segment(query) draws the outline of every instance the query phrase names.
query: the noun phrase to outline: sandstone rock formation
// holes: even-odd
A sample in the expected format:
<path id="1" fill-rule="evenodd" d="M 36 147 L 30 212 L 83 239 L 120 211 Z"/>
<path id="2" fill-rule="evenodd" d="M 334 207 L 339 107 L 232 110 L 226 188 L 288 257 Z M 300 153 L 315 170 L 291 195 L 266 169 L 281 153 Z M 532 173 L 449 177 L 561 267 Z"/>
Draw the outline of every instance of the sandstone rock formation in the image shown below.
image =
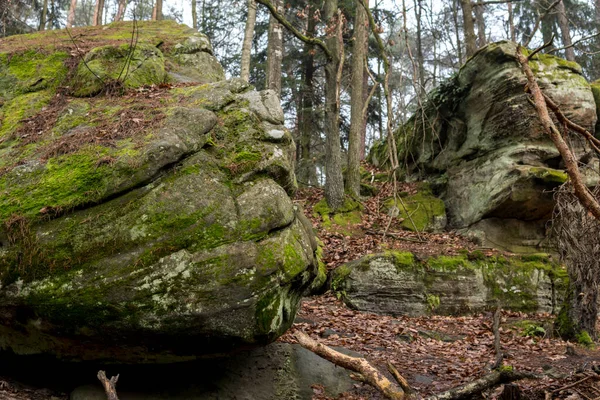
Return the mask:
<path id="1" fill-rule="evenodd" d="M 125 362 L 156 362 L 183 360 L 202 355 L 225 353 L 242 346 L 265 344 L 275 339 L 292 324 L 301 296 L 319 274 L 312 230 L 300 221 L 289 197 L 297 188 L 293 171 L 293 140 L 283 125 L 283 114 L 276 96 L 268 91 L 259 93 L 240 79 L 225 80 L 206 37 L 172 21 L 139 23 L 139 37 L 133 50 L 128 48 L 133 25 L 122 23 L 74 30 L 84 42 L 78 46 L 88 66 L 84 67 L 65 31 L 1 39 L 0 66 L 0 347 L 24 354 L 45 353 L 73 359 L 102 359 Z"/>
<path id="2" fill-rule="evenodd" d="M 544 225 L 553 209 L 552 189 L 566 180 L 558 151 L 543 131 L 535 110 L 524 91 L 526 80 L 515 59 L 516 45 L 510 42 L 500 42 L 486 46 L 468 61 L 457 74 L 431 93 L 423 109 L 396 134 L 399 158 L 407 161 L 410 166 L 409 177 L 429 180 L 445 202 L 450 227 L 464 229 L 482 239 L 485 244 L 511 251 L 534 251 L 544 237 Z M 556 102 L 571 120 L 593 131 L 596 123 L 596 106 L 590 85 L 582 75 L 580 66 L 551 55 L 537 54 L 530 63 L 543 90 Z M 598 165 L 595 158 L 577 137 L 570 137 L 582 164 L 592 166 Z M 381 144 L 371 151 L 371 160 L 377 164 L 385 163 L 388 146 Z"/>
<path id="3" fill-rule="evenodd" d="M 557 310 L 568 279 L 564 270 L 546 255 L 540 254 L 509 258 L 498 256 L 488 257 L 479 252 L 457 256 L 442 256 L 419 259 L 411 253 L 390 251 L 385 253 L 369 255 L 339 267 L 333 271 L 331 285 L 334 291 L 340 294 L 347 305 L 355 309 L 389 315 L 409 315 L 413 316 L 433 314 L 455 315 L 476 313 L 500 307 L 507 310 L 534 312 L 552 312 Z"/>

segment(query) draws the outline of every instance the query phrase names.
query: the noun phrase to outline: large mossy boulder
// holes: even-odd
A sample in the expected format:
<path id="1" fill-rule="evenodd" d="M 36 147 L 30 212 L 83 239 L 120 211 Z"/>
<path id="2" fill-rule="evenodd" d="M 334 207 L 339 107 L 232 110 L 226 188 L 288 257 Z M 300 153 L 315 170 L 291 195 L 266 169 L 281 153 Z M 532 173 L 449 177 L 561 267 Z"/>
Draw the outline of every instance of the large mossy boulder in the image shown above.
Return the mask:
<path id="1" fill-rule="evenodd" d="M 445 202 L 450 227 L 466 229 L 481 238 L 485 244 L 513 251 L 520 250 L 540 251 L 530 247 L 532 243 L 539 243 L 543 237 L 539 235 L 550 215 L 554 204 L 551 190 L 567 180 L 559 154 L 552 142 L 545 134 L 536 112 L 524 90 L 526 79 L 515 58 L 516 44 L 509 42 L 501 42 L 488 45 L 475 54 L 460 70 L 457 74 L 429 94 L 428 100 L 412 119 L 396 133 L 399 158 L 407 161 L 412 178 L 429 180 Z M 556 102 L 568 118 L 593 132 L 596 124 L 596 106 L 591 86 L 582 75 L 580 66 L 551 55 L 539 54 L 534 56 L 530 64 L 543 91 Z M 578 160 L 585 165 L 595 165 L 593 154 L 577 137 L 572 137 Z M 382 164 L 386 163 L 387 145 L 382 143 L 374 147 L 370 156 L 373 163 Z M 524 221 L 523 236 L 509 227 Z M 491 238 L 490 229 L 501 234 Z"/>
<path id="2" fill-rule="evenodd" d="M 477 313 L 499 307 L 514 311 L 537 312 L 556 312 L 568 281 L 566 271 L 546 254 L 539 254 L 508 258 L 501 256 L 486 256 L 481 252 L 452 256 L 440 256 L 421 259 L 409 252 L 389 251 L 384 253 L 368 255 L 360 259 L 340 266 L 331 273 L 331 286 L 351 308 L 388 315 L 409 315 L 414 316 L 431 314 L 456 315 Z"/>
<path id="3" fill-rule="evenodd" d="M 301 296 L 319 274 L 312 229 L 288 197 L 297 189 L 293 169 L 294 142 L 283 124 L 283 115 L 277 97 L 270 91 L 258 93 L 243 80 L 218 80 L 214 69 L 180 69 L 181 54 L 211 56 L 209 43 L 186 27 L 169 22 L 143 23 L 136 51 L 144 51 L 163 65 L 150 75 L 175 84 L 171 74 L 190 82 L 180 85 L 146 86 L 122 96 L 77 97 L 72 82 L 81 78 L 72 43 L 55 39 L 66 33 L 59 31 L 0 40 L 0 317 L 0 347 L 22 354 L 45 353 L 72 359 L 100 359 L 124 362 L 164 362 L 230 352 L 241 346 L 266 344 L 279 336 L 292 324 Z M 78 47 L 87 49 L 99 66 L 106 64 L 101 55 L 116 56 L 106 46 L 122 49 L 131 34 L 131 24 L 120 23 L 103 28 L 83 28 L 72 33 L 90 39 Z M 27 50 L 32 42 L 41 43 L 36 51 Z"/>

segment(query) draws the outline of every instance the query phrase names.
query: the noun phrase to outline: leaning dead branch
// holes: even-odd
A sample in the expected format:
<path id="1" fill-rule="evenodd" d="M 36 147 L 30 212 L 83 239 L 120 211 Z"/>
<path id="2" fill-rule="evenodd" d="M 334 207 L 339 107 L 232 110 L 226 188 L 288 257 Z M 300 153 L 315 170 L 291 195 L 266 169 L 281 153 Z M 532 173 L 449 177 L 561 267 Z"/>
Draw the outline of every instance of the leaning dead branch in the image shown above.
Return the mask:
<path id="1" fill-rule="evenodd" d="M 552 111 L 558 120 L 558 121 L 571 130 L 579 134 L 584 137 L 590 146 L 598 153 L 600 153 L 600 140 L 594 137 L 588 130 L 581 126 L 569 120 L 560 109 L 556 103 L 549 97 L 545 94 L 543 94 L 545 100 L 547 105 Z"/>
<path id="2" fill-rule="evenodd" d="M 381 392 L 387 399 L 396 400 L 413 400 L 417 398 L 417 394 L 413 392 L 408 382 L 392 364 L 388 362 L 388 369 L 397 382 L 397 385 L 391 381 L 365 359 L 353 357 L 338 352 L 325 345 L 314 340 L 303 332 L 297 331 L 294 335 L 300 345 L 334 364 L 360 374 L 356 379 L 369 384 Z M 540 377 L 530 373 L 515 372 L 511 367 L 503 367 L 465 385 L 426 398 L 426 400 L 457 400 L 469 398 L 495 386 L 523 379 L 536 379 Z"/>
<path id="3" fill-rule="evenodd" d="M 97 375 L 98 378 L 102 384 L 105 390 L 106 395 L 108 400 L 119 400 L 117 394 L 116 389 L 116 385 L 118 381 L 119 375 L 113 376 L 109 380 L 106 375 L 104 370 L 100 370 Z"/>
<path id="4" fill-rule="evenodd" d="M 524 55 L 522 47 L 518 45 L 516 55 L 517 59 L 521 67 L 527 78 L 529 90 L 533 98 L 534 105 L 544 129 L 558 150 L 565 165 L 567 173 L 573 185 L 575 194 L 585 208 L 595 217 L 600 220 L 600 205 L 588 189 L 584 182 L 575 158 L 573 153 L 552 120 L 549 114 L 547 104 L 542 92 L 528 63 L 528 58 Z"/>

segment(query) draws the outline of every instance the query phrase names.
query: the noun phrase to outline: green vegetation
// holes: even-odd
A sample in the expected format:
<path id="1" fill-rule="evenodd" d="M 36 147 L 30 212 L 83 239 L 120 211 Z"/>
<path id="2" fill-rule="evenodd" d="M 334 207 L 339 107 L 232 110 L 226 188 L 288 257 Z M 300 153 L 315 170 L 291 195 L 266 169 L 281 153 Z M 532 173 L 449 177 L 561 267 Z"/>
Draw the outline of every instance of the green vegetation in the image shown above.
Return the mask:
<path id="1" fill-rule="evenodd" d="M 580 331 L 576 336 L 577 343 L 583 346 L 590 348 L 594 348 L 595 344 L 593 340 L 587 331 Z"/>
<path id="2" fill-rule="evenodd" d="M 398 218 L 403 218 L 402 227 L 407 230 L 420 232 L 435 229 L 436 225 L 440 223 L 439 219 L 444 219 L 446 214 L 445 205 L 443 201 L 432 194 L 431 190 L 428 184 L 425 183 L 420 185 L 417 193 L 409 196 L 408 195 L 402 196 L 396 200 L 392 198 L 385 201 L 384 206 L 389 210 L 393 209 L 398 211 Z"/>

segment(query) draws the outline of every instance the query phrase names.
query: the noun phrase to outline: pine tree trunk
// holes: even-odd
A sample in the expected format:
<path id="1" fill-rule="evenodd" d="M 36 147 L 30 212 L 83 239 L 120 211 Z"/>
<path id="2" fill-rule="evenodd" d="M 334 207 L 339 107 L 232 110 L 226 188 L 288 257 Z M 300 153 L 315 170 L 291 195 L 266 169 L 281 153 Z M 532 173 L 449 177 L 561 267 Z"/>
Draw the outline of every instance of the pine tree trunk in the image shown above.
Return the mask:
<path id="1" fill-rule="evenodd" d="M 267 55 L 267 88 L 273 90 L 280 96 L 281 92 L 281 68 L 283 56 L 283 30 L 281 25 L 271 14 L 269 21 L 269 29 Z M 276 8 L 278 13 L 283 14 L 283 0 L 274 0 L 273 4 Z"/>
<path id="2" fill-rule="evenodd" d="M 471 0 L 460 0 L 460 2 L 463 14 L 463 23 L 464 37 L 466 48 L 466 57 L 468 58 L 474 55 L 477 49 L 476 38 L 474 28 L 473 12 L 472 9 Z"/>
<path id="3" fill-rule="evenodd" d="M 454 26 L 456 39 L 456 46 L 458 61 L 459 66 L 463 64 L 462 48 L 462 44 L 460 38 L 460 32 L 458 18 L 458 9 L 457 2 L 458 0 L 454 0 L 452 8 L 452 14 L 454 22 Z"/>
<path id="4" fill-rule="evenodd" d="M 554 23 L 555 13 L 549 13 L 542 19 L 540 27 L 544 43 L 548 43 L 551 39 L 553 34 L 555 34 L 554 29 Z M 545 12 L 547 5 L 545 0 L 536 0 L 536 5 L 537 11 L 540 15 Z M 555 47 L 552 45 L 543 50 L 546 52 L 552 51 Z"/>
<path id="5" fill-rule="evenodd" d="M 314 106 L 313 98 L 314 94 L 314 83 L 313 81 L 315 72 L 314 57 L 314 46 L 309 44 L 304 44 L 303 54 L 305 55 L 303 62 L 303 83 L 301 91 L 301 106 L 299 114 L 299 130 L 300 134 L 298 170 L 299 181 L 304 184 L 313 185 L 317 184 L 315 163 L 312 159 L 311 148 L 311 142 L 315 129 Z M 307 27 L 307 36 L 314 36 L 316 27 L 315 14 L 315 8 L 313 4 L 309 4 Z"/>
<path id="6" fill-rule="evenodd" d="M 44 31 L 46 27 L 47 19 L 48 4 L 48 0 L 44 0 L 43 3 L 41 16 L 40 18 L 39 31 Z"/>
<path id="7" fill-rule="evenodd" d="M 483 47 L 487 44 L 487 40 L 485 32 L 484 5 L 476 5 L 474 10 L 476 18 L 478 33 L 478 44 L 479 48 Z"/>
<path id="8" fill-rule="evenodd" d="M 508 10 L 509 28 L 510 40 L 514 42 L 516 42 L 516 37 L 514 21 L 514 17 L 512 3 L 513 2 L 509 1 L 507 3 Z"/>
<path id="9" fill-rule="evenodd" d="M 557 5 L 558 17 L 559 27 L 560 27 L 563 44 L 563 46 L 567 47 L 565 50 L 565 58 L 569 61 L 575 61 L 575 55 L 574 48 L 568 46 L 572 46 L 571 34 L 570 33 L 569 22 L 566 13 L 564 2 L 560 1 Z"/>
<path id="10" fill-rule="evenodd" d="M 349 136 L 348 163 L 346 174 L 346 191 L 357 199 L 360 195 L 360 152 L 364 118 L 363 114 L 364 102 L 364 80 L 365 58 L 367 50 L 367 24 L 368 24 L 366 12 L 361 4 L 363 0 L 357 0 L 356 16 L 354 23 L 354 39 L 352 59 L 351 104 L 351 123 Z M 368 7 L 368 0 L 363 1 Z"/>
<path id="11" fill-rule="evenodd" d="M 417 28 L 416 36 L 417 52 L 417 65 L 419 73 L 419 86 L 418 93 L 419 97 L 423 98 L 425 94 L 425 72 L 423 51 L 422 44 L 422 17 L 422 3 L 421 5 L 422 0 L 415 0 L 415 13 Z"/>
<path id="12" fill-rule="evenodd" d="M 126 0 L 119 0 L 118 3 L 118 8 L 117 13 L 115 17 L 115 21 L 122 21 L 124 17 L 126 6 Z"/>
<path id="13" fill-rule="evenodd" d="M 249 81 L 250 73 L 251 50 L 252 46 L 252 41 L 255 27 L 256 19 L 256 13 L 257 5 L 255 0 L 248 0 L 248 15 L 247 17 L 245 31 L 241 57 L 241 71 L 240 75 L 242 80 Z"/>
<path id="14" fill-rule="evenodd" d="M 341 60 L 341 53 L 344 49 L 340 47 L 341 33 L 338 28 L 340 23 L 337 13 L 337 0 L 325 0 L 324 17 L 327 22 L 329 34 L 325 42 L 332 55 L 332 59 L 325 65 L 325 75 L 326 79 L 325 90 L 325 119 L 324 123 L 326 136 L 326 171 L 325 198 L 330 209 L 334 211 L 341 207 L 344 202 L 344 189 L 342 171 L 339 126 L 339 115 L 340 111 L 339 98 L 340 86 L 338 80 L 338 71 Z"/>
<path id="15" fill-rule="evenodd" d="M 159 21 L 163 19 L 162 9 L 163 5 L 163 0 L 156 0 L 155 7 L 154 7 L 152 16 L 152 20 Z"/>
<path id="16" fill-rule="evenodd" d="M 77 0 L 71 0 L 71 2 L 66 25 L 67 28 L 71 28 L 73 25 L 75 18 L 75 14 L 77 2 Z"/>
<path id="17" fill-rule="evenodd" d="M 94 12 L 94 15 L 92 23 L 93 26 L 101 26 L 102 24 L 102 16 L 104 8 L 104 4 L 105 0 L 97 0 Z"/>
<path id="18" fill-rule="evenodd" d="M 191 4 L 192 18 L 192 22 L 193 28 L 194 30 L 198 30 L 198 23 L 197 4 L 197 0 L 192 0 Z"/>

